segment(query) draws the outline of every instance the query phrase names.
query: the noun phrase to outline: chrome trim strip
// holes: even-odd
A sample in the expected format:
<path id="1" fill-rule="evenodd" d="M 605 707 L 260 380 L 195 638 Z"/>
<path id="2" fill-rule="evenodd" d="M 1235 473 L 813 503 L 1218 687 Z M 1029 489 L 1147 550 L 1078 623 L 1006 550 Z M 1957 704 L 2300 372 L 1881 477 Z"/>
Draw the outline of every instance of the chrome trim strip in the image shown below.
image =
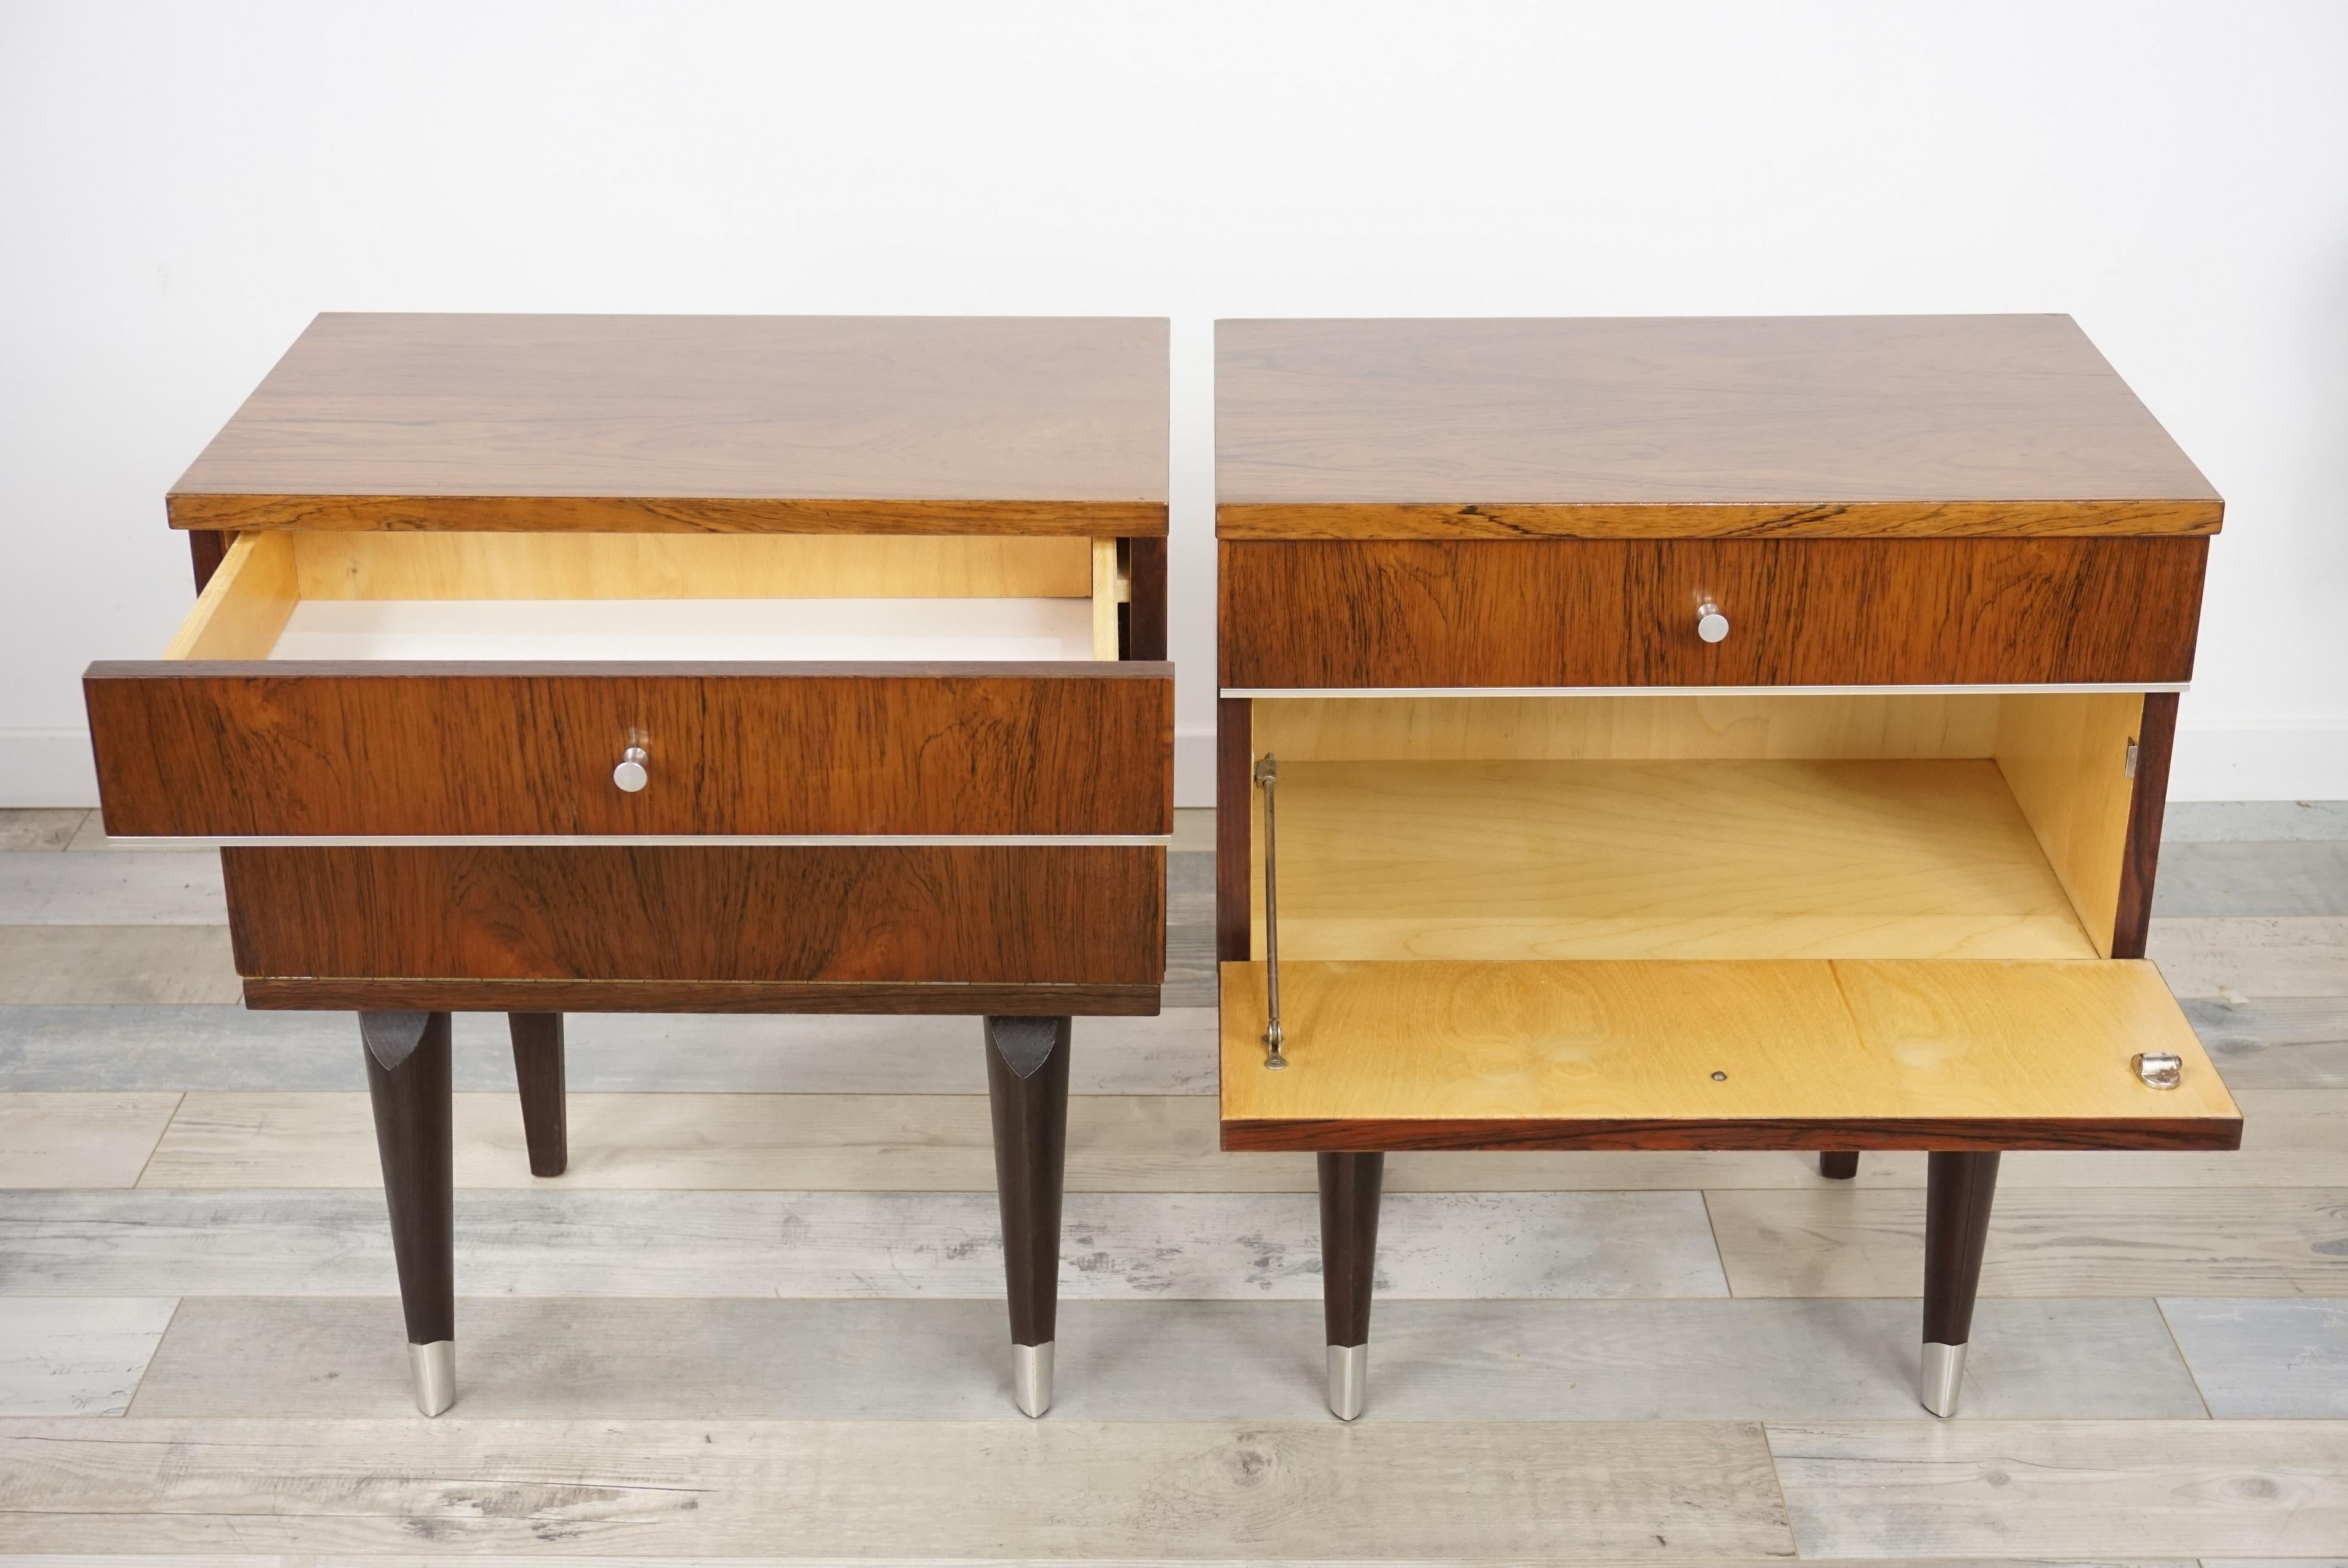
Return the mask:
<path id="1" fill-rule="evenodd" d="M 403 847 L 464 846 L 618 847 L 692 845 L 820 847 L 1005 846 L 1170 846 L 1171 835 L 365 835 L 109 836 L 108 844 L 139 847 Z"/>
<path id="2" fill-rule="evenodd" d="M 2189 682 L 2115 682 L 2109 683 L 1918 684 L 1767 686 L 1462 687 L 1300 688 L 1280 689 L 1223 688 L 1218 693 L 1223 699 L 1518 698 L 1620 696 L 1715 696 L 2180 693 L 2189 690 Z"/>

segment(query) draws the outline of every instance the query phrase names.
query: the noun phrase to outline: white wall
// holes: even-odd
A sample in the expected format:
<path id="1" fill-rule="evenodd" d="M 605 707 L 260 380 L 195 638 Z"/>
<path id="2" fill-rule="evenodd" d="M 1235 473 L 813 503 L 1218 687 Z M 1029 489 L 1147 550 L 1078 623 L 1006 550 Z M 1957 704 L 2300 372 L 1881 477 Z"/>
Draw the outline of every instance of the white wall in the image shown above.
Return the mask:
<path id="1" fill-rule="evenodd" d="M 152 655 L 190 598 L 187 551 L 163 527 L 163 490 L 316 310 L 1153 313 L 1174 318 L 1174 655 L 1180 662 L 1185 801 L 1207 802 L 1211 707 L 1210 321 L 1218 315 L 2070 311 L 2230 501 L 2212 558 L 2198 683 L 2186 702 L 2175 777 L 2181 798 L 2348 796 L 2348 659 L 2342 655 L 2348 526 L 2348 5 L 2082 4 L 1424 6 L 558 5 L 114 5 L 0 3 L 0 803 L 90 799 L 77 674 L 92 657 Z"/>

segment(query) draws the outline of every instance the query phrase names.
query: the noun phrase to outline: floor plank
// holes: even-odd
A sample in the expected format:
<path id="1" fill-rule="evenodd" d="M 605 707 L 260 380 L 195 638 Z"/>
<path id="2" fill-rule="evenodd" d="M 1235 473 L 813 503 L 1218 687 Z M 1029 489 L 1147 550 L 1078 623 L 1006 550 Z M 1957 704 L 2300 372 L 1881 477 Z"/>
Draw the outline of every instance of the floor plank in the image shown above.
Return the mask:
<path id="1" fill-rule="evenodd" d="M 1985 1296 L 2046 1296 L 2348 1295 L 2348 1191 L 2334 1189 L 2162 1190 L 2155 1199 L 2134 1190 L 2002 1190 L 1996 1196 L 1980 1286 Z M 1863 1182 L 1852 1190 L 1711 1192 L 1706 1198 L 1733 1295 L 1805 1296 L 1916 1296 L 1921 1292 L 1924 1196 L 1919 1190 L 1868 1188 Z"/>
<path id="2" fill-rule="evenodd" d="M 1010 1397 L 1004 1308 L 984 1300 L 866 1301 L 468 1297 L 459 1302 L 461 1415 L 471 1418 L 997 1419 Z M 1379 1420 L 1799 1420 L 1904 1418 L 1913 1413 L 1919 1322 L 1911 1301 L 1381 1301 L 1374 1320 L 1371 1414 Z M 1316 1302 L 1069 1302 L 1058 1317 L 1056 1418 L 1110 1420 L 1312 1420 L 1323 1413 L 1322 1310 Z M 134 1417 L 396 1418 L 411 1408 L 398 1304 L 387 1298 L 189 1298 L 140 1387 Z M 2151 1301 L 1986 1302 L 1967 1382 L 1966 1413 L 1979 1417 L 2197 1418 L 2206 1409 Z"/>
<path id="3" fill-rule="evenodd" d="M 221 1003 L 241 1001 L 242 988 L 234 969 L 226 926 L 185 925 L 98 926 L 0 926 L 0 1004 Z"/>
<path id="4" fill-rule="evenodd" d="M 2227 1083 L 2234 1089 L 2348 1087 L 2348 997 L 2317 997 L 2264 999 L 2238 997 L 2190 998 L 2180 1004 Z"/>
<path id="5" fill-rule="evenodd" d="M 458 1290 L 473 1295 L 932 1296 L 999 1297 L 1003 1284 L 996 1200 L 984 1194 L 480 1192 L 461 1195 L 456 1212 Z M 133 1192 L 123 1193 L 0 1192 L 0 1292 L 26 1295 L 387 1295 L 395 1289 L 382 1199 L 366 1192 Z M 1379 1289 L 1395 1298 L 1720 1296 L 1727 1294 L 1700 1195 L 1680 1192 L 1551 1194 L 1397 1194 L 1384 1205 L 1379 1252 Z M 1317 1203 L 1306 1194 L 1077 1194 L 1066 1201 L 1060 1289 L 1066 1298 L 1317 1299 L 1320 1292 Z"/>
<path id="6" fill-rule="evenodd" d="M 2348 1417 L 2348 1301 L 2170 1297 L 2159 1304 L 2213 1413 L 2220 1417 L 2269 1418 Z"/>
<path id="7" fill-rule="evenodd" d="M 2165 856 L 2168 845 L 2183 843 L 2249 840 L 2348 840 L 2348 801 L 2168 802 L 2165 810 L 2162 837 Z"/>
<path id="8" fill-rule="evenodd" d="M 2154 914 L 2162 917 L 2254 916 L 2348 916 L 2348 841 L 2231 842 L 2166 844 L 2158 862 Z"/>
<path id="9" fill-rule="evenodd" d="M 566 1020 L 567 1081 L 575 1091 L 649 1091 L 969 1094 L 986 1091 L 977 1021 L 971 1018 L 574 1014 Z M 141 1089 L 242 1091 L 359 1091 L 364 1085 L 355 1024 L 347 1012 L 249 1011 L 238 1006 L 0 1007 L 0 1090 Z M 1082 1094 L 1213 1094 L 1217 1073 L 1213 1009 L 1171 1007 L 1157 1017 L 1084 1019 L 1076 1023 L 1071 1086 Z M 454 1076 L 458 1090 L 512 1092 L 515 1086 L 506 1021 L 499 1014 L 458 1014 L 454 1022 Z"/>
<path id="10" fill-rule="evenodd" d="M 559 1545 L 574 1552 L 726 1555 L 775 1550 L 778 1527 L 801 1556 L 1141 1557 L 1177 1550 L 1195 1556 L 1525 1558 L 1677 1562 L 1789 1555 L 1793 1543 L 1760 1428 L 1746 1424 L 1291 1424 L 1009 1422 L 531 1422 L 466 1419 L 453 1414 L 438 1420 L 21 1422 L 0 1423 L 0 1550 L 412 1551 L 421 1539 L 451 1554 Z"/>
<path id="11" fill-rule="evenodd" d="M 134 1186 L 181 1098 L 171 1092 L 0 1093 L 0 1188 L 108 1188 Z"/>
<path id="12" fill-rule="evenodd" d="M 2181 998 L 2236 998 L 2348 997 L 2348 917 L 2188 917 L 2152 920 L 2147 955 L 2156 961 L 2173 993 Z"/>
<path id="13" fill-rule="evenodd" d="M 177 1304 L 170 1298 L 30 1298 L 0 1296 L 0 1417 L 118 1416 L 125 1412 Z"/>
<path id="14" fill-rule="evenodd" d="M 184 925 L 216 926 L 226 922 L 220 859 L 217 855 L 177 852 L 147 852 L 105 856 L 37 855 L 0 856 L 0 926 L 50 925 L 86 926 Z"/>
<path id="15" fill-rule="evenodd" d="M 839 1095 L 572 1094 L 569 1098 L 571 1170 L 552 1181 L 530 1175 L 516 1095 L 461 1092 L 456 1100 L 456 1182 L 464 1188 L 994 1191 L 992 1123 L 983 1095 Z M 379 1187 L 368 1100 L 363 1092 L 191 1092 L 183 1100 L 140 1184 L 167 1189 Z M 2244 1091 L 2245 1149 L 2227 1153 L 2037 1153 L 2009 1156 L 2001 1178 L 2009 1187 L 2348 1186 L 2348 1091 Z M 1071 1192 L 1314 1192 L 1315 1163 L 1305 1155 L 1220 1153 L 1217 1103 L 1198 1096 L 1082 1096 L 1071 1100 L 1067 1178 Z M 1810 1153 L 1695 1152 L 1402 1153 L 1388 1157 L 1385 1188 L 1395 1193 L 1828 1187 Z M 1864 1154 L 1861 1179 L 1870 1185 L 1921 1187 L 1926 1167 L 1921 1153 Z"/>
<path id="16" fill-rule="evenodd" d="M 2178 1553 L 2215 1555 L 2308 1555 L 2348 1551 L 2348 1424 L 2331 1422 L 1958 1422 L 1771 1427 L 1769 1438 L 1804 1557 Z"/>
<path id="17" fill-rule="evenodd" d="M 0 851 L 60 851 L 66 848 L 90 812 L 88 808 L 0 808 Z"/>

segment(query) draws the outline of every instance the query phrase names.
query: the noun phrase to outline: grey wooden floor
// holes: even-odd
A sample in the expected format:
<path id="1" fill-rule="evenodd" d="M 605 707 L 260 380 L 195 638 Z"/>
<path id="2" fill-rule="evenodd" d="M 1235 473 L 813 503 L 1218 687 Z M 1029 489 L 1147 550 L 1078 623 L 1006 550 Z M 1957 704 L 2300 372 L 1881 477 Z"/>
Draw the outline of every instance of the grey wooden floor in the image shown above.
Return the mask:
<path id="1" fill-rule="evenodd" d="M 572 1174 L 528 1177 L 500 1020 L 458 1023 L 461 1402 L 437 1422 L 412 1415 L 355 1029 L 346 1016 L 242 1013 L 229 961 L 213 856 L 108 846 L 85 813 L 0 813 L 0 1564 L 445 1559 L 1694 1562 L 2348 1562 L 2348 804 L 2172 807 L 2153 951 L 2244 1102 L 2250 1132 L 2240 1155 L 2013 1155 L 1996 1209 L 1964 1416 L 1940 1424 L 1913 1404 L 1921 1161 L 1869 1155 L 1856 1184 L 1825 1184 L 1796 1155 L 1396 1155 L 1384 1222 L 1369 1419 L 1349 1430 L 1321 1413 L 1317 1250 L 1310 1161 L 1214 1152 L 1210 834 L 1187 813 L 1174 861 L 1171 1007 L 1162 1018 L 1079 1025 L 1056 1409 L 1035 1424 L 1011 1414 L 982 1059 L 972 1020 L 581 1018 L 572 1021 Z"/>

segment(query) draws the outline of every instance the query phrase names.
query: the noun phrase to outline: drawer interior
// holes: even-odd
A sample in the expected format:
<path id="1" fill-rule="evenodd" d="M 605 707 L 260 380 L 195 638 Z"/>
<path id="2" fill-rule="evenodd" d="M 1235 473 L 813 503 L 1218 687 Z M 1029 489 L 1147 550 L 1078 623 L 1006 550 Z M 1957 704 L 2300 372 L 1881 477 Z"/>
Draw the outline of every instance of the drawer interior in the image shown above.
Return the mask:
<path id="1" fill-rule="evenodd" d="M 1276 757 L 1280 950 L 1295 960 L 1623 958 L 2081 958 L 2110 954 L 2132 787 L 2127 753 L 2143 708 L 2137 693 L 1256 700 L 1252 749 Z M 1265 955 L 1263 793 L 1251 789 L 1251 956 Z"/>
<path id="2" fill-rule="evenodd" d="M 790 535 L 376 533 L 286 530 L 241 535 L 164 653 L 170 660 L 307 660 L 1091 661 L 1119 658 L 1118 605 L 1131 595 L 1117 541 L 1057 538 Z"/>

